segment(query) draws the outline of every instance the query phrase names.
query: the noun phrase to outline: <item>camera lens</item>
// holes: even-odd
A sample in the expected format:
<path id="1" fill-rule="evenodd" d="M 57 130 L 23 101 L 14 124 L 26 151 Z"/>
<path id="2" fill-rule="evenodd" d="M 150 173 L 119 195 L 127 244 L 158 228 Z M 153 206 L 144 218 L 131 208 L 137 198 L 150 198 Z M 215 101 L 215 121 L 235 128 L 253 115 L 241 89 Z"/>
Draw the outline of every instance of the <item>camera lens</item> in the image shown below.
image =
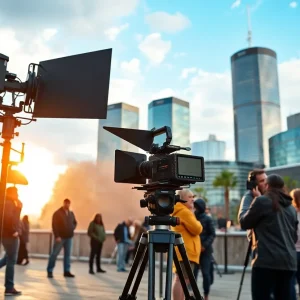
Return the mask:
<path id="1" fill-rule="evenodd" d="M 164 208 L 168 207 L 171 203 L 171 201 L 169 197 L 167 196 L 160 196 L 157 201 L 158 205 L 163 208 Z"/>
<path id="2" fill-rule="evenodd" d="M 142 177 L 150 179 L 152 178 L 152 162 L 150 161 L 146 161 L 142 162 L 139 166 L 139 172 Z"/>

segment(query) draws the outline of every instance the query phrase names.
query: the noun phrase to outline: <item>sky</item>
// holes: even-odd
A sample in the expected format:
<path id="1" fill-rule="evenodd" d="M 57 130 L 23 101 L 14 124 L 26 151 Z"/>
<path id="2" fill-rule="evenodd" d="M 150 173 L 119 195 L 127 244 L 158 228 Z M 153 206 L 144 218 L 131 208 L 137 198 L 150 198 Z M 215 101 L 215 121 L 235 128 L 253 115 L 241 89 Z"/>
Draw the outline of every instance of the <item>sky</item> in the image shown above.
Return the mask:
<path id="1" fill-rule="evenodd" d="M 260 46 L 270 48 L 277 51 L 283 131 L 286 127 L 286 116 L 299 111 L 300 85 L 300 1 L 280 0 L 219 0 L 215 1 L 193 0 L 175 0 L 169 1 L 151 0 L 96 0 L 32 1 L 14 0 L 1 4 L 0 21 L 1 53 L 11 57 L 7 68 L 25 81 L 28 63 L 109 48 L 113 48 L 109 96 L 109 103 L 125 102 L 140 107 L 140 129 L 147 129 L 147 106 L 153 99 L 170 96 L 175 96 L 190 102 L 191 118 L 191 142 L 206 139 L 209 134 L 216 134 L 218 139 L 226 141 L 227 147 L 226 159 L 234 160 L 234 143 L 230 56 L 234 53 L 247 47 L 247 4 L 251 9 L 252 46 Z M 97 120 L 87 120 L 39 119 L 38 121 L 19 128 L 20 136 L 13 141 L 16 146 L 24 141 L 31 147 L 37 147 L 44 153 L 50 153 L 54 165 L 63 166 L 70 160 L 96 159 L 97 131 Z"/>

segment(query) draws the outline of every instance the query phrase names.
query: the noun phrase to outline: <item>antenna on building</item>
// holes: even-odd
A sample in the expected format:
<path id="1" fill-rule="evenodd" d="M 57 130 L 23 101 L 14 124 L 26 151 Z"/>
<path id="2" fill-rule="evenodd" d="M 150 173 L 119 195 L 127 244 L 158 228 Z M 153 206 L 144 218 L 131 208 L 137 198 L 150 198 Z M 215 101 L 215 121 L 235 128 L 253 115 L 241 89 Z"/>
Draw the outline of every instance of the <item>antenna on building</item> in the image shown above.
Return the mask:
<path id="1" fill-rule="evenodd" d="M 249 49 L 252 45 L 252 36 L 251 21 L 251 10 L 249 5 L 247 6 L 248 20 L 248 34 L 247 38 Z"/>

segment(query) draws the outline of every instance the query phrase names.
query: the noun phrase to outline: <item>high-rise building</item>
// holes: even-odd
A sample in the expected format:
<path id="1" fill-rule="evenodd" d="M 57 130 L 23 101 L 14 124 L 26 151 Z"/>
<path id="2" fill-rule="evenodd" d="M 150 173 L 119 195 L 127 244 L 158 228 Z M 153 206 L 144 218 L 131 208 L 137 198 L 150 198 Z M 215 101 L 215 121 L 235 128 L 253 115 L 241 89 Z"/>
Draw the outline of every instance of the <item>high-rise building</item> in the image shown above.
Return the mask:
<path id="1" fill-rule="evenodd" d="M 292 115 L 287 118 L 287 127 L 288 127 L 287 131 L 279 133 L 273 136 L 269 140 L 270 167 L 275 167 L 287 165 L 300 164 L 300 113 L 297 114 Z"/>
<path id="2" fill-rule="evenodd" d="M 269 154 L 268 147 L 269 138 L 281 131 L 281 120 L 279 90 L 276 53 L 270 49 L 258 47 L 243 49 L 232 55 L 231 60 L 233 98 L 234 118 L 235 144 L 236 161 L 253 162 L 262 165 L 269 165 Z"/>
<path id="3" fill-rule="evenodd" d="M 174 97 L 170 97 L 152 101 L 148 106 L 148 129 L 156 128 L 157 129 L 165 126 L 169 126 L 172 131 L 172 140 L 171 144 L 186 147 L 190 147 L 190 123 L 189 106 L 189 102 L 184 101 Z M 161 135 L 154 138 L 156 139 L 153 141 L 162 145 L 163 142 L 165 142 L 165 135 Z"/>
<path id="4" fill-rule="evenodd" d="M 211 134 L 210 136 L 209 134 L 208 140 L 197 142 L 192 143 L 192 155 L 200 156 L 204 156 L 205 161 L 220 161 L 225 160 L 225 156 L 226 144 L 224 141 L 221 141 L 217 140 L 216 136 Z"/>
<path id="5" fill-rule="evenodd" d="M 98 131 L 98 140 L 97 157 L 97 161 L 106 160 L 114 160 L 115 149 L 126 151 L 139 152 L 139 149 L 135 146 L 129 143 L 107 131 L 103 129 L 103 126 L 119 127 L 126 128 L 138 129 L 139 125 L 139 108 L 134 106 L 129 105 L 125 103 L 119 103 L 115 104 L 108 105 L 107 112 L 107 119 L 103 120 L 99 120 Z"/>

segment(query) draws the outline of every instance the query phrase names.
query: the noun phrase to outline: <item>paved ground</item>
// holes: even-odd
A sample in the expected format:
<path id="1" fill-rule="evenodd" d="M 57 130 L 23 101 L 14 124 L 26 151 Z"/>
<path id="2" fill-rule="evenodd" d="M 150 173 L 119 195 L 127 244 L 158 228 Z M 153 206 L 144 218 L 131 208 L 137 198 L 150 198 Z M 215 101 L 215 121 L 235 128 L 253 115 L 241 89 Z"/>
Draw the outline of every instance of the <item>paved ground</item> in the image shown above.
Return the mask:
<path id="1" fill-rule="evenodd" d="M 76 275 L 76 279 L 62 277 L 62 262 L 58 261 L 54 274 L 54 279 L 50 279 L 46 278 L 45 268 L 47 261 L 35 259 L 26 267 L 20 266 L 16 266 L 16 288 L 22 290 L 23 295 L 16 298 L 19 300 L 45 300 L 70 299 L 74 300 L 85 299 L 110 300 L 118 300 L 124 286 L 128 274 L 116 272 L 115 265 L 102 265 L 108 272 L 104 274 L 90 275 L 86 263 L 77 262 L 72 264 L 72 270 Z M 236 299 L 241 277 L 241 273 L 236 273 L 232 275 L 223 275 L 223 277 L 215 276 L 215 282 L 212 287 L 210 300 L 222 300 L 227 299 L 234 300 Z M 250 300 L 250 274 L 248 273 L 245 277 L 241 300 Z M 142 300 L 147 300 L 147 274 L 145 274 L 136 298 Z M 4 268 L 0 272 L 0 280 L 4 283 Z M 202 287 L 201 279 L 203 278 L 199 277 L 199 287 Z M 3 299 L 2 295 L 3 290 L 0 289 L 0 299 Z M 13 297 L 5 297 L 8 299 Z"/>

